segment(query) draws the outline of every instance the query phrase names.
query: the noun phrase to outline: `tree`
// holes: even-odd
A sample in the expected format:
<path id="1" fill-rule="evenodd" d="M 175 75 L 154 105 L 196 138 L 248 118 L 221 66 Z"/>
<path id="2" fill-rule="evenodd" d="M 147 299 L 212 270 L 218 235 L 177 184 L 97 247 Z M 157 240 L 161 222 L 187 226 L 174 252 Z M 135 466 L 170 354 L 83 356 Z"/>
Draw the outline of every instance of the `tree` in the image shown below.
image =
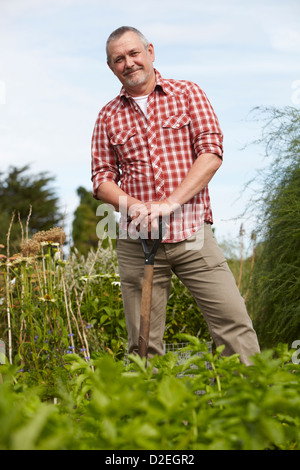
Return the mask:
<path id="1" fill-rule="evenodd" d="M 13 217 L 13 222 L 11 228 L 9 241 L 10 253 L 18 251 L 22 237 L 26 235 L 26 226 L 28 229 L 28 237 L 39 231 L 47 230 L 58 224 L 62 219 L 62 215 L 59 210 L 59 200 L 50 184 L 54 182 L 54 177 L 45 172 L 40 173 L 36 175 L 28 174 L 29 164 L 19 168 L 12 166 L 9 167 L 6 174 L 0 172 L 0 243 L 6 244 L 6 237 Z M 29 215 L 31 216 L 27 224 Z"/>
<path id="2" fill-rule="evenodd" d="M 86 255 L 90 249 L 95 249 L 98 247 L 99 239 L 99 233 L 97 233 L 97 226 L 101 220 L 106 220 L 105 207 L 102 202 L 93 198 L 92 192 L 82 187 L 78 187 L 77 193 L 80 198 L 80 203 L 74 213 L 74 217 L 72 231 L 72 236 L 74 245 L 79 252 Z M 107 236 L 103 241 L 102 246 L 103 248 L 107 247 L 109 242 Z M 98 214 L 99 205 L 103 207 L 100 218 Z M 112 242 L 115 246 L 115 241 L 113 238 Z"/>
<path id="3" fill-rule="evenodd" d="M 263 180 L 262 190 L 258 192 L 253 204 L 258 213 L 258 224 L 257 231 L 261 241 L 258 247 L 258 253 L 255 265 L 249 308 L 253 314 L 254 325 L 259 337 L 260 343 L 263 347 L 270 347 L 279 342 L 287 342 L 291 344 L 294 340 L 300 339 L 300 191 L 300 110 L 290 107 L 282 109 L 268 108 L 261 110 L 267 118 L 260 141 L 265 144 L 267 156 L 273 155 L 272 163 L 259 175 Z"/>

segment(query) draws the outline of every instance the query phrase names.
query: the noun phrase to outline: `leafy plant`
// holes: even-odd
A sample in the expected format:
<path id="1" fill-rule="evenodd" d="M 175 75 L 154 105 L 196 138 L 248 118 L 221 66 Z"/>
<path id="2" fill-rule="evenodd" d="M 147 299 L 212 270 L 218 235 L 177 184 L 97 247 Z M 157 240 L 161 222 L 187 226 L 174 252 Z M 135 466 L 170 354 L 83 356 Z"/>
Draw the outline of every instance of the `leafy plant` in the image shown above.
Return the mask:
<path id="1" fill-rule="evenodd" d="M 240 363 L 237 356 L 222 357 L 222 347 L 213 354 L 207 352 L 203 343 L 197 338 L 184 335 L 180 340 L 189 341 L 190 358 L 182 363 L 178 362 L 176 354 L 171 352 L 162 357 L 154 357 L 147 366 L 145 360 L 133 355 L 129 366 L 107 354 L 88 363 L 78 355 L 65 356 L 68 380 L 59 380 L 56 385 L 56 405 L 44 401 L 41 388 L 28 388 L 25 376 L 20 380 L 11 366 L 4 366 L 3 373 L 5 383 L 0 388 L 0 449 L 115 450 L 226 450 L 300 449 L 299 421 L 300 417 L 299 376 L 299 366 L 291 362 L 292 352 L 283 344 L 272 350 L 268 350 L 254 357 L 252 366 L 247 367 Z"/>

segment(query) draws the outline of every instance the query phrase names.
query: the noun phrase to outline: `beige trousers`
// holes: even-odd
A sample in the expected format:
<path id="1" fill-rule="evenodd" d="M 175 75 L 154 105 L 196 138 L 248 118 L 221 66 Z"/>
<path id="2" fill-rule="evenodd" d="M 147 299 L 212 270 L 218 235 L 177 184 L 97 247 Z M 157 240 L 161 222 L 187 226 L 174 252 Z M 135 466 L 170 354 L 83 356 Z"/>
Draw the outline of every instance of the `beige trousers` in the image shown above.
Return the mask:
<path id="1" fill-rule="evenodd" d="M 161 243 L 155 258 L 151 317 L 148 356 L 164 355 L 163 340 L 165 324 L 166 307 L 170 292 L 170 282 L 173 271 L 191 293 L 195 299 L 204 317 L 216 346 L 225 345 L 224 356 L 239 353 L 241 361 L 248 365 L 250 364 L 249 356 L 259 352 L 259 344 L 244 302 L 236 285 L 234 278 L 220 249 L 213 235 L 211 225 L 205 223 L 196 235 L 184 241 L 177 243 Z M 117 252 L 123 300 L 128 336 L 129 352 L 137 352 L 140 321 L 142 285 L 144 265 L 144 254 L 140 240 L 136 240 L 129 238 L 117 240 Z M 150 247 L 152 242 L 148 241 Z"/>

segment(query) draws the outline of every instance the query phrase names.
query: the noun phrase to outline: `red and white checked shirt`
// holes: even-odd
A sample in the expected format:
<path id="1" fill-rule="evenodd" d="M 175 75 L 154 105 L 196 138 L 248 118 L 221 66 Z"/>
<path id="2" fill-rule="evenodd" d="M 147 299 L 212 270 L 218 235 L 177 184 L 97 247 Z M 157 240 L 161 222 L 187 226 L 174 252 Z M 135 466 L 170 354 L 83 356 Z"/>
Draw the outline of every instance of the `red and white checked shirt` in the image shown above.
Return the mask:
<path id="1" fill-rule="evenodd" d="M 223 137 L 218 120 L 210 103 L 204 92 L 195 83 L 179 80 L 163 79 L 156 69 L 156 85 L 147 102 L 147 118 L 137 104 L 123 87 L 119 95 L 102 108 L 96 121 L 92 138 L 92 177 L 94 198 L 100 184 L 106 181 L 112 181 L 120 185 L 125 193 L 144 202 L 162 200 L 170 196 L 187 174 L 198 156 L 205 153 L 213 153 L 223 158 Z M 176 242 L 184 240 L 195 233 L 204 221 L 213 222 L 208 186 L 186 203 L 180 214 L 171 221 L 168 237 L 164 242 Z M 120 226 L 125 227 L 128 218 L 121 215 Z"/>

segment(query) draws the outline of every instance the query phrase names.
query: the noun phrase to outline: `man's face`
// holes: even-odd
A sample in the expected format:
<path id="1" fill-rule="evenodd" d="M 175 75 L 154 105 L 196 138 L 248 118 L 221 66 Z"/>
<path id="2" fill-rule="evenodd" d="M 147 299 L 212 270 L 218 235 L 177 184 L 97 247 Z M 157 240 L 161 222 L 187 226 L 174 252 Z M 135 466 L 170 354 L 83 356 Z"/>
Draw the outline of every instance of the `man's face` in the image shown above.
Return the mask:
<path id="1" fill-rule="evenodd" d="M 153 67 L 154 55 L 154 49 L 152 44 L 149 44 L 146 50 L 142 41 L 134 32 L 128 31 L 119 38 L 111 42 L 108 47 L 109 60 L 108 65 L 121 82 L 130 95 L 135 96 L 139 96 L 149 94 L 153 89 L 155 82 L 155 75 Z"/>

